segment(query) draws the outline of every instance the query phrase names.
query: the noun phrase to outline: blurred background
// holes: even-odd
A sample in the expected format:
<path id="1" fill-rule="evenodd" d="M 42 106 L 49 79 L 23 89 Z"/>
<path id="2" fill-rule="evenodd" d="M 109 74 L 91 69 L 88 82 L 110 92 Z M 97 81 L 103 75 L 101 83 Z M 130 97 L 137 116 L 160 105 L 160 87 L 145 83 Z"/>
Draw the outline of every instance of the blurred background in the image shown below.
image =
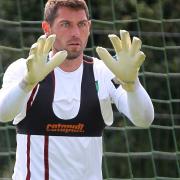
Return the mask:
<path id="1" fill-rule="evenodd" d="M 113 49 L 107 35 L 111 33 L 119 35 L 119 30 L 122 29 L 129 31 L 131 36 L 138 36 L 142 41 L 143 45 L 142 49 L 146 55 L 146 60 L 140 71 L 139 77 L 141 82 L 146 89 L 152 99 L 155 110 L 155 119 L 151 127 L 147 129 L 138 128 L 133 126 L 128 119 L 118 112 L 114 106 L 114 122 L 112 126 L 105 129 L 103 139 L 104 154 L 103 159 L 103 173 L 104 179 L 113 180 L 128 180 L 132 179 L 137 180 L 145 179 L 150 180 L 167 180 L 180 179 L 180 0 L 86 0 L 89 8 L 92 21 L 92 27 L 91 34 L 85 54 L 93 56 L 97 56 L 95 50 L 96 46 L 101 46 L 105 47 L 114 55 Z M 43 19 L 43 12 L 45 0 L 0 0 L 0 87 L 1 85 L 4 72 L 10 63 L 22 57 L 27 57 L 30 46 L 36 41 L 38 37 L 42 34 L 41 23 Z M 15 159 L 16 143 L 16 134 L 15 127 L 10 123 L 0 123 L 0 180 L 11 179 Z"/>

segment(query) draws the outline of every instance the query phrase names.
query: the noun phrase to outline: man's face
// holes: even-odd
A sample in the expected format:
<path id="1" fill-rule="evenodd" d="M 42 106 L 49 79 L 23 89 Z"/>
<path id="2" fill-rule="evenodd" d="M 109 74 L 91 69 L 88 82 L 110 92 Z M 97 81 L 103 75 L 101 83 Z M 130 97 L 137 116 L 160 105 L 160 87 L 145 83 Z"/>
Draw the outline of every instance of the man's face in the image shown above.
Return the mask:
<path id="1" fill-rule="evenodd" d="M 54 44 L 53 49 L 54 53 L 55 53 L 61 50 L 66 50 L 68 53 L 67 59 L 74 59 L 82 55 L 83 51 L 86 46 L 90 30 L 91 23 L 87 18 L 84 10 L 75 10 L 70 8 L 62 7 L 58 9 L 57 16 L 55 19 L 53 23 L 50 27 L 50 34 L 56 34 L 56 40 Z"/>

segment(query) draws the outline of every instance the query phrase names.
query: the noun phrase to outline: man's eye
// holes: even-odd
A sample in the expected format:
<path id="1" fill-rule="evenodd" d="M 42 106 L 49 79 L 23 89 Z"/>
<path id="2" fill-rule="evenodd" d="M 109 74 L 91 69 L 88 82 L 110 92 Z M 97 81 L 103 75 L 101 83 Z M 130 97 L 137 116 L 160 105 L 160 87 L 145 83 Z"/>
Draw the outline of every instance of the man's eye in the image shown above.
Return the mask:
<path id="1" fill-rule="evenodd" d="M 87 26 L 87 22 L 81 22 L 77 25 L 80 27 L 86 27 Z"/>
<path id="2" fill-rule="evenodd" d="M 64 22 L 60 24 L 61 26 L 62 27 L 66 28 L 70 26 L 70 24 L 68 22 Z"/>

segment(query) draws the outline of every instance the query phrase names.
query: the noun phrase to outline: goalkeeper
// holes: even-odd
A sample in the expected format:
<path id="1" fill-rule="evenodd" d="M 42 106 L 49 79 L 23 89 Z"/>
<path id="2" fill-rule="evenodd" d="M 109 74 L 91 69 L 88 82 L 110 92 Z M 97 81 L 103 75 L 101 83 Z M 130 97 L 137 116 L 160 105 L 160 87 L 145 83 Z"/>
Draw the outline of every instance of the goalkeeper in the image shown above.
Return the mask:
<path id="1" fill-rule="evenodd" d="M 154 111 L 152 103 L 149 96 L 141 84 L 138 78 L 138 71 L 144 60 L 145 56 L 141 50 L 141 40 L 135 36 L 131 41 L 129 33 L 124 30 L 120 30 L 120 37 L 113 34 L 109 35 L 116 54 L 116 60 L 111 56 L 105 48 L 98 46 L 96 50 L 101 60 L 93 57 L 87 57 L 83 53 L 87 43 L 90 32 L 91 24 L 87 6 L 84 0 L 49 0 L 46 4 L 44 14 L 45 20 L 41 23 L 44 33 L 31 48 L 27 59 L 20 59 L 11 64 L 6 71 L 4 75 L 2 87 L 0 91 L 0 122 L 7 122 L 12 120 L 17 129 L 17 144 L 16 159 L 13 176 L 13 180 L 84 180 L 102 180 L 102 173 L 101 169 L 102 161 L 102 134 L 105 127 L 113 124 L 113 115 L 111 101 L 115 104 L 120 112 L 127 116 L 134 125 L 141 127 L 149 127 L 154 118 Z"/>

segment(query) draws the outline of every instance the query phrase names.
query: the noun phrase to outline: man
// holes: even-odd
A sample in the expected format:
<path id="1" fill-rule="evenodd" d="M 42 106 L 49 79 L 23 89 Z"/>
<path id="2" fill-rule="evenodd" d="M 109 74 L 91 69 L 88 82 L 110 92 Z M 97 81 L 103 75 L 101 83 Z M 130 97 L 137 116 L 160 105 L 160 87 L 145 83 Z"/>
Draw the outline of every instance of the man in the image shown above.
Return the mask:
<path id="1" fill-rule="evenodd" d="M 4 75 L 2 88 L 0 92 L 0 121 L 5 122 L 12 120 L 17 128 L 17 145 L 16 160 L 13 177 L 14 180 L 39 180 L 43 179 L 48 180 L 102 180 L 101 164 L 102 162 L 102 135 L 103 129 L 113 123 L 113 117 L 111 103 L 113 101 L 120 112 L 124 113 L 135 125 L 142 127 L 147 127 L 152 123 L 154 116 L 154 112 L 152 103 L 147 93 L 138 80 L 138 71 L 146 56 L 140 51 L 141 45 L 141 41 L 137 38 L 133 38 L 132 43 L 129 35 L 127 31 L 120 31 L 121 39 L 115 35 L 108 35 L 115 49 L 117 60 L 113 59 L 106 49 L 98 47 L 97 52 L 103 61 L 90 57 L 84 56 L 83 51 L 86 46 L 90 31 L 91 23 L 87 6 L 84 0 L 50 0 L 46 3 L 45 10 L 45 18 L 42 24 L 45 35 L 41 36 L 36 43 L 32 45 L 28 59 L 19 59 L 10 65 Z M 52 47 L 52 52 L 48 52 Z"/>

